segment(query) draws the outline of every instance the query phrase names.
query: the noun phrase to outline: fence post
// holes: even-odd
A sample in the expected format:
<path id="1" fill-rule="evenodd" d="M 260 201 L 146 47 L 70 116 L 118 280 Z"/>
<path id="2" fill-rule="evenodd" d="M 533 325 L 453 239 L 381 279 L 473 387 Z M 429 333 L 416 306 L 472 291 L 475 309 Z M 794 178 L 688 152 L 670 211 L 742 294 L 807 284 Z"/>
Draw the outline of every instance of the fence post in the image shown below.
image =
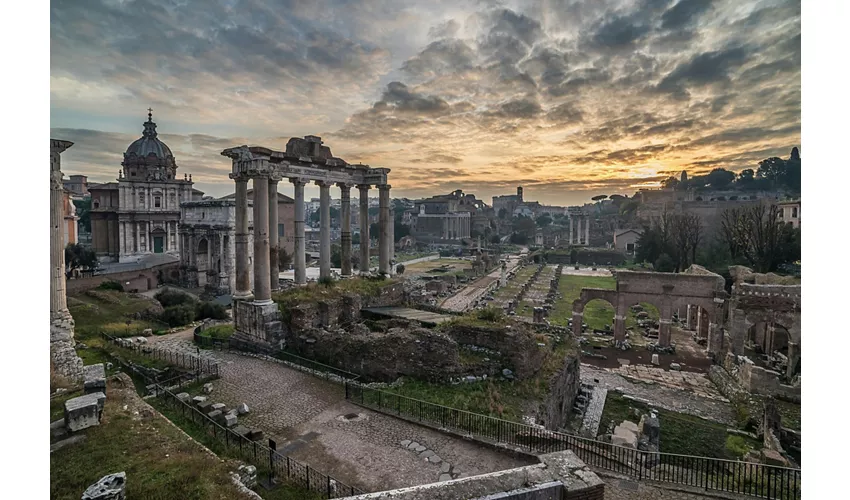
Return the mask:
<path id="1" fill-rule="evenodd" d="M 274 457 L 273 457 L 276 450 L 276 443 L 273 439 L 269 439 L 269 484 L 271 485 L 274 475 L 274 464 L 273 466 Z"/>

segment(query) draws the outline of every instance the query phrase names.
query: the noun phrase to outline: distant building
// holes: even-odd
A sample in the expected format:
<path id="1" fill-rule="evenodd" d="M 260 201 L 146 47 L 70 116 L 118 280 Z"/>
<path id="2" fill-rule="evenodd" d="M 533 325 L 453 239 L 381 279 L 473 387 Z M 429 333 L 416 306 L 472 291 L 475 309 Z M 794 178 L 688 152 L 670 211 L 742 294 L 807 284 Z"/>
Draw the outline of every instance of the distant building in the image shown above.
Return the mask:
<path id="1" fill-rule="evenodd" d="M 294 213 L 295 204 L 293 198 L 278 192 L 278 226 L 279 248 L 286 251 L 290 255 L 294 255 L 295 236 Z M 247 189 L 247 197 L 250 203 L 253 201 L 253 189 Z M 223 200 L 235 200 L 235 193 L 220 198 Z"/>
<path id="2" fill-rule="evenodd" d="M 100 258 L 108 261 L 131 262 L 144 255 L 156 253 L 179 253 L 178 225 L 180 220 L 180 204 L 187 201 L 200 200 L 204 193 L 193 188 L 192 176 L 177 179 L 177 164 L 169 147 L 157 138 L 156 126 L 149 112 L 142 137 L 132 143 L 124 154 L 124 158 L 117 182 L 88 186 L 92 201 L 91 211 L 92 247 Z"/>
<path id="3" fill-rule="evenodd" d="M 87 176 L 83 175 L 71 175 L 67 180 L 63 179 L 63 188 L 68 191 L 73 195 L 83 197 L 89 196 Z"/>
<path id="4" fill-rule="evenodd" d="M 494 210 L 497 214 L 504 208 L 508 214 L 512 214 L 516 208 L 524 202 L 523 197 L 523 189 L 521 186 L 516 188 L 516 195 L 510 195 L 494 196 L 492 205 Z"/>
<path id="5" fill-rule="evenodd" d="M 798 229 L 800 228 L 800 221 L 801 199 L 784 201 L 777 204 L 779 208 L 779 215 L 778 213 L 779 220 L 787 224 L 791 224 L 793 228 Z"/>
<path id="6" fill-rule="evenodd" d="M 634 255 L 637 247 L 637 242 L 642 232 L 641 230 L 631 229 L 623 229 L 625 230 L 618 231 L 614 233 L 614 248 L 624 252 L 628 255 Z"/>
<path id="7" fill-rule="evenodd" d="M 445 195 L 439 195 L 413 202 L 414 209 L 402 216 L 402 222 L 408 221 L 413 235 L 419 240 L 457 240 L 471 237 L 473 229 L 481 232 L 489 226 L 489 220 L 485 213 L 489 208 L 483 201 L 479 200 L 472 194 L 464 194 L 461 189 Z"/>

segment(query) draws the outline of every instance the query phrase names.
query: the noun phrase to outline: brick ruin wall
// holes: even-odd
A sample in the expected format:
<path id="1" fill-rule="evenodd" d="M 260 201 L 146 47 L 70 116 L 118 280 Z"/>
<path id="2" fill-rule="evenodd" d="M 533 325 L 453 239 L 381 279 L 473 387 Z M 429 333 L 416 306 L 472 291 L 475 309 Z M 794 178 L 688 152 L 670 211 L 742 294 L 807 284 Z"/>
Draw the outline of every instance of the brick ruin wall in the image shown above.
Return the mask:
<path id="1" fill-rule="evenodd" d="M 541 413 L 544 417 L 543 422 L 545 427 L 550 430 L 557 430 L 564 427 L 571 416 L 574 403 L 579 393 L 581 385 L 580 370 L 580 361 L 578 356 L 568 355 L 565 359 L 562 367 L 549 381 L 550 390 Z"/>
<path id="2" fill-rule="evenodd" d="M 115 281 L 121 283 L 125 291 L 137 290 L 139 292 L 144 292 L 156 288 L 159 283 L 159 275 L 160 271 L 166 275 L 179 270 L 179 263 L 168 263 L 147 269 L 99 275 L 83 278 L 71 279 L 66 281 L 66 288 L 68 294 L 78 293 L 92 289 L 107 281 Z"/>

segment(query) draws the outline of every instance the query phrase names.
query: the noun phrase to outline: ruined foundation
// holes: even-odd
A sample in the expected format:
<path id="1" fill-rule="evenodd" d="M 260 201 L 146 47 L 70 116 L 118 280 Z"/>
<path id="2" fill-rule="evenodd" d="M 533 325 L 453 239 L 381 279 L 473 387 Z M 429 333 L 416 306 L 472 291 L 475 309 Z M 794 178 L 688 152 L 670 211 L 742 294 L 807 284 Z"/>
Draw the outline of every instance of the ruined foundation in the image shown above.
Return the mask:
<path id="1" fill-rule="evenodd" d="M 62 376 L 72 382 L 82 381 L 83 365 L 82 359 L 76 353 L 74 346 L 74 321 L 70 314 L 66 311 L 55 314 L 51 320 L 50 331 L 50 348 L 51 362 L 55 370 Z"/>
<path id="2" fill-rule="evenodd" d="M 282 329 L 279 310 L 277 303 L 265 304 L 258 304 L 254 301 L 233 301 L 235 331 L 233 336 L 236 340 L 253 344 L 257 344 L 262 347 L 270 347 L 275 345 L 281 337 Z"/>

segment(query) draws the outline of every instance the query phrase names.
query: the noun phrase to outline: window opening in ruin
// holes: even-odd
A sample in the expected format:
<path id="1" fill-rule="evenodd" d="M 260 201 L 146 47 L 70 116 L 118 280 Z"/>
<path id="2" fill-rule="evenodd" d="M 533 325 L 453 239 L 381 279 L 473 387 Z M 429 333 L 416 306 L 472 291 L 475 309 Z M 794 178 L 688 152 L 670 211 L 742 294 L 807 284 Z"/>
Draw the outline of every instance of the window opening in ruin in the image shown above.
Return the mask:
<path id="1" fill-rule="evenodd" d="M 159 208 L 161 207 L 161 197 L 157 196 L 155 197 L 154 198 L 154 207 Z"/>

